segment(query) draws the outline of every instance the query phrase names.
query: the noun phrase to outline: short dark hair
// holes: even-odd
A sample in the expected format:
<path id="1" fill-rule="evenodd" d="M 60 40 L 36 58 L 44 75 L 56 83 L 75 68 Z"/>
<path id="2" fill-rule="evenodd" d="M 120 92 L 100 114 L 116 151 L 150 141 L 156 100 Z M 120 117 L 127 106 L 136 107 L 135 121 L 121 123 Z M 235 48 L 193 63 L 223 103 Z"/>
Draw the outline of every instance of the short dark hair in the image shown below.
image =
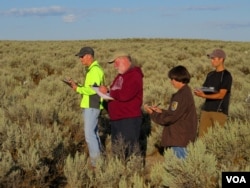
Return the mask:
<path id="1" fill-rule="evenodd" d="M 168 77 L 171 79 L 173 79 L 179 82 L 185 83 L 185 84 L 189 83 L 191 78 L 190 74 L 187 69 L 183 66 L 179 65 L 180 66 L 177 66 L 171 69 L 168 73 Z"/>

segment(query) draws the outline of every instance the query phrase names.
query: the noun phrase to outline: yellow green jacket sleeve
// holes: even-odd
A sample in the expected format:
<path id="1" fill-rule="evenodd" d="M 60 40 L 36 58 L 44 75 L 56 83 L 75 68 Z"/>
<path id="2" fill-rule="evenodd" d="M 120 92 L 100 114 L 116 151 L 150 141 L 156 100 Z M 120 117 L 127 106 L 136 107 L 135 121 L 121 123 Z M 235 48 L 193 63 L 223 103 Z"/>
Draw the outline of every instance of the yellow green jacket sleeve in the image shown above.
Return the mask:
<path id="1" fill-rule="evenodd" d="M 92 86 L 95 84 L 99 85 L 98 86 L 103 84 L 104 82 L 104 72 L 97 61 L 94 61 L 88 68 L 87 70 L 85 79 L 84 84 L 83 86 L 78 86 L 76 90 L 76 92 L 82 95 L 82 97 L 80 107 L 83 108 L 96 108 L 103 109 L 102 102 L 102 100 L 91 87 Z"/>

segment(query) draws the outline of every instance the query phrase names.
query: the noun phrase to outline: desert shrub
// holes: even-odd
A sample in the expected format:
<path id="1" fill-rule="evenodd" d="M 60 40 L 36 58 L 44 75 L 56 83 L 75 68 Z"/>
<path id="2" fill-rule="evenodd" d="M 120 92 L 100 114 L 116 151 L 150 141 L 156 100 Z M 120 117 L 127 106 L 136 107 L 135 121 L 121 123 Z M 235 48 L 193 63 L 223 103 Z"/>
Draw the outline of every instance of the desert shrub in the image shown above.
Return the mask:
<path id="1" fill-rule="evenodd" d="M 198 140 L 195 144 L 189 144 L 187 150 L 189 155 L 184 159 L 178 159 L 174 154 L 172 150 L 166 150 L 164 154 L 165 161 L 163 167 L 165 172 L 159 171 L 162 175 L 162 185 L 175 188 L 188 187 L 216 187 L 217 181 L 217 169 L 216 167 L 217 163 L 215 155 L 207 152 L 205 144 Z"/>
<path id="2" fill-rule="evenodd" d="M 0 41 L 0 63 L 2 67 L 0 71 L 0 99 L 0 187 L 75 187 L 79 185 L 93 187 L 162 187 L 172 185 L 174 187 L 203 185 L 219 187 L 221 179 L 221 171 L 249 171 L 249 145 L 248 125 L 249 127 L 249 103 L 247 99 L 250 91 L 249 72 L 249 43 L 220 41 L 199 40 L 153 39 L 116 39 L 112 40 L 58 41 Z M 106 77 L 106 86 L 110 84 L 117 73 L 112 64 L 106 63 L 108 58 L 117 50 L 123 49 L 129 52 L 138 65 L 142 68 L 144 75 L 144 94 L 143 103 L 156 104 L 161 103 L 161 108 L 167 108 L 169 99 L 175 91 L 167 79 L 167 71 L 175 65 L 185 65 L 192 75 L 190 86 L 192 88 L 201 86 L 207 73 L 213 69 L 205 54 L 216 48 L 223 48 L 226 52 L 228 57 L 225 63 L 226 67 L 233 75 L 233 82 L 228 126 L 224 129 L 212 129 L 205 138 L 189 146 L 190 153 L 186 161 L 176 160 L 170 151 L 166 151 L 164 157 L 159 154 L 162 127 L 152 122 L 150 133 L 143 138 L 142 144 L 146 144 L 146 155 L 144 159 L 137 155 L 127 161 L 110 156 L 111 150 L 110 133 L 108 121 L 99 131 L 103 133 L 104 156 L 99 162 L 95 173 L 88 168 L 88 153 L 84 139 L 83 124 L 81 116 L 80 102 L 81 96 L 76 94 L 72 89 L 62 83 L 61 78 L 70 77 L 80 83 L 84 83 L 85 69 L 75 55 L 83 45 L 92 46 L 96 51 L 96 58 L 103 67 Z M 195 100 L 198 116 L 204 100 L 195 96 Z M 17 56 L 12 55 L 14 50 Z M 195 167 L 200 170 L 194 171 Z M 78 172 L 78 177 L 74 170 Z M 80 177 L 84 177 L 84 182 Z"/>
<path id="3" fill-rule="evenodd" d="M 226 126 L 222 128 L 218 125 L 214 128 L 209 130 L 208 134 L 204 137 L 203 142 L 206 144 L 208 153 L 214 153 L 218 162 L 218 166 L 219 170 L 222 166 L 227 166 L 228 170 L 231 166 L 233 171 L 237 166 L 237 170 L 242 171 L 248 165 L 250 153 L 250 147 L 249 143 L 250 143 L 249 122 L 233 121 L 229 121 Z"/>
<path id="4" fill-rule="evenodd" d="M 0 163 L 5 165 L 1 165 L 0 176 L 0 182 L 2 183 L 0 186 L 9 187 L 19 187 L 40 186 L 42 187 L 49 184 L 54 179 L 60 177 L 60 166 L 63 165 L 62 160 L 68 152 L 68 151 L 64 149 L 68 147 L 68 142 L 67 137 L 63 138 L 63 131 L 67 132 L 67 129 L 60 130 L 60 127 L 56 125 L 51 126 L 50 128 L 46 128 L 42 125 L 33 123 L 31 125 L 28 120 L 21 126 L 13 122 L 10 124 L 7 122 L 3 121 L 1 125 L 1 156 L 5 156 L 0 159 L 5 159 L 4 163 Z M 53 171 L 58 170 L 58 172 L 52 172 L 52 168 Z"/>
<path id="5" fill-rule="evenodd" d="M 65 164 L 63 168 L 65 176 L 67 179 L 67 186 L 71 188 L 80 187 L 88 187 L 90 184 L 90 179 L 88 176 L 88 170 L 87 155 L 85 154 L 81 154 L 77 152 L 74 156 L 68 155 L 66 159 Z"/>
<path id="6" fill-rule="evenodd" d="M 151 132 L 147 139 L 147 155 L 151 155 L 158 151 L 159 145 L 160 147 L 162 133 L 163 127 L 155 124 L 153 121 L 152 124 Z"/>
<path id="7" fill-rule="evenodd" d="M 100 158 L 97 162 L 96 166 L 94 170 L 90 167 L 87 160 L 87 156 L 84 154 L 77 153 L 74 157 L 68 155 L 64 168 L 64 173 L 67 179 L 68 187 L 128 187 L 143 187 L 144 183 L 144 179 L 142 175 L 143 168 L 142 167 L 142 160 L 138 157 L 133 154 L 125 164 L 123 160 L 121 160 L 116 156 L 108 156 L 108 158 Z"/>
<path id="8" fill-rule="evenodd" d="M 248 129 L 249 124 L 240 122 L 229 122 L 225 128 L 218 125 L 211 129 L 209 131 L 201 140 L 200 138 L 193 144 L 189 144 L 187 148 L 188 154 L 185 159 L 178 159 L 174 154 L 172 150 L 165 150 L 164 154 L 165 162 L 163 163 L 156 163 L 156 165 L 152 167 L 150 176 L 151 178 L 151 185 L 162 185 L 172 187 L 221 187 L 221 173 L 224 171 L 247 171 L 249 168 L 249 154 L 250 150 L 249 143 L 250 135 Z"/>

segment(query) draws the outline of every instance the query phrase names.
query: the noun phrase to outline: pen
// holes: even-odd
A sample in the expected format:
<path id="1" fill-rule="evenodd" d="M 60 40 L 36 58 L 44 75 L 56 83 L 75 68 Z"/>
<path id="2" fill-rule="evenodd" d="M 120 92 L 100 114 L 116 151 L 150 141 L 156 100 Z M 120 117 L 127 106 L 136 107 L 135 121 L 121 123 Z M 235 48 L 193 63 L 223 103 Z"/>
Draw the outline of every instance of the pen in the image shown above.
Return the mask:
<path id="1" fill-rule="evenodd" d="M 156 104 L 158 105 L 152 106 L 150 106 L 155 108 L 161 105 L 161 103 Z"/>
<path id="2" fill-rule="evenodd" d="M 160 103 L 159 103 L 154 107 L 157 107 L 162 104 Z"/>

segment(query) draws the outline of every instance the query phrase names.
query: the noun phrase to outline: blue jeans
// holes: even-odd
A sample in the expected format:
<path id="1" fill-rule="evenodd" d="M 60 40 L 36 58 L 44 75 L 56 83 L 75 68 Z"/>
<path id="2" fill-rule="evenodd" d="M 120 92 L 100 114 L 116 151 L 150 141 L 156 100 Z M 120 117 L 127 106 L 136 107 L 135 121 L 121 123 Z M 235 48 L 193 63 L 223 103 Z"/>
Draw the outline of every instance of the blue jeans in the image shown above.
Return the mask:
<path id="1" fill-rule="evenodd" d="M 85 139 L 87 143 L 88 148 L 91 162 L 92 165 L 95 166 L 95 161 L 98 157 L 100 155 L 101 145 L 100 139 L 98 133 L 98 118 L 100 113 L 100 109 L 90 108 L 86 108 L 84 109 L 83 109 L 82 113 L 84 124 L 84 129 Z"/>
<path id="2" fill-rule="evenodd" d="M 170 147 L 172 148 L 174 152 L 178 159 L 179 158 L 182 159 L 180 158 L 185 158 L 187 154 L 186 148 L 184 147 Z"/>

